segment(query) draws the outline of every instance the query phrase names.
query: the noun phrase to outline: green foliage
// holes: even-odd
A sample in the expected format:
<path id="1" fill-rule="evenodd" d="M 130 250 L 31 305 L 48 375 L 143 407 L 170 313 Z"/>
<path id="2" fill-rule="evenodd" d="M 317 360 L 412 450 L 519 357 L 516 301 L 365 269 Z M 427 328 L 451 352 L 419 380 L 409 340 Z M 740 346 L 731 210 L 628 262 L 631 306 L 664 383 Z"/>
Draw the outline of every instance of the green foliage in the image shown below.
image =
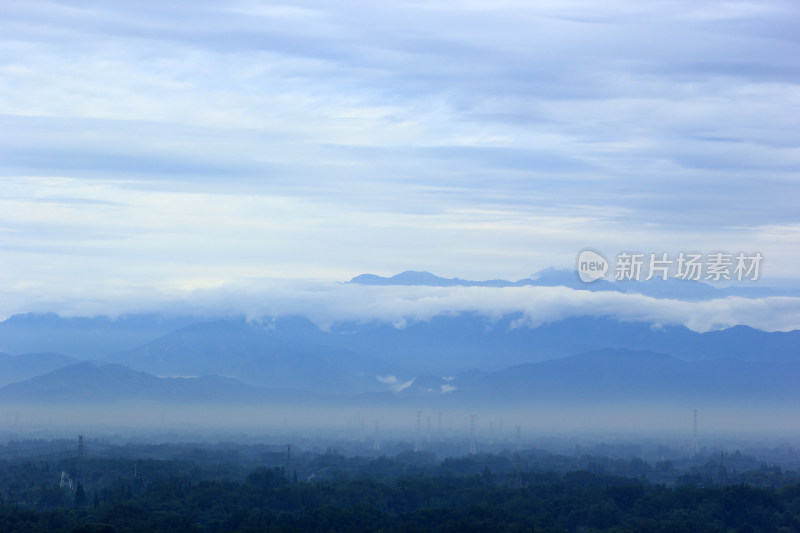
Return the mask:
<path id="1" fill-rule="evenodd" d="M 45 461 L 24 459 L 0 462 L 0 532 L 43 531 L 59 533 L 85 532 L 270 531 L 525 531 L 638 533 L 643 532 L 777 532 L 800 531 L 800 485 L 795 474 L 762 465 L 737 474 L 732 470 L 728 479 L 739 480 L 745 475 L 754 482 L 719 484 L 706 476 L 712 469 L 701 461 L 693 465 L 657 464 L 653 467 L 641 460 L 619 461 L 601 457 L 582 457 L 577 460 L 587 468 L 569 468 L 573 459 L 562 456 L 539 457 L 536 469 L 527 464 L 516 477 L 519 462 L 502 455 L 480 455 L 436 461 L 432 454 L 408 452 L 389 458 L 348 457 L 334 453 L 294 455 L 290 472 L 280 465 L 285 455 L 262 456 L 261 466 L 244 469 L 243 463 L 229 462 L 230 454 L 192 448 L 173 459 L 134 461 L 119 459 L 86 459 L 82 467 L 82 480 L 73 491 L 58 486 L 58 475 L 74 466 L 69 460 Z M 648 472 L 669 472 L 681 482 L 671 485 L 646 481 Z M 741 467 L 749 457 L 734 457 Z"/>
<path id="2" fill-rule="evenodd" d="M 212 480 L 195 483 L 179 476 L 152 482 L 141 495 L 124 489 L 109 491 L 107 499 L 91 510 L 68 507 L 40 511 L 7 505 L 0 507 L 0 530 L 7 532 L 23 531 L 86 532 L 141 531 L 445 531 L 552 531 L 663 532 L 800 531 L 800 518 L 796 511 L 800 484 L 777 490 L 740 485 L 722 488 L 668 487 L 644 483 L 639 480 L 578 471 L 560 475 L 542 473 L 527 476 L 524 488 L 514 488 L 497 480 L 490 471 L 464 476 L 412 475 L 384 481 L 367 475 L 315 482 L 290 483 L 281 469 L 259 469 L 254 471 L 242 482 Z"/>

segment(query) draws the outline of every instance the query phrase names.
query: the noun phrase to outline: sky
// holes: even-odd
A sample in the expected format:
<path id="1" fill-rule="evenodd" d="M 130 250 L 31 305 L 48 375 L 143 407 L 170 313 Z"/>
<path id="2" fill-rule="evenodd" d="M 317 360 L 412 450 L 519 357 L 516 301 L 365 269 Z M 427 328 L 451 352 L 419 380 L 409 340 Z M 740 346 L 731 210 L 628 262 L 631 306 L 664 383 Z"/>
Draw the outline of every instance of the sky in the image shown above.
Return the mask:
<path id="1" fill-rule="evenodd" d="M 682 251 L 760 252 L 765 257 L 760 285 L 800 288 L 800 4 L 793 1 L 722 2 L 650 1 L 292 2 L 50 2 L 4 0 L 0 12 L 0 316 L 44 310 L 76 314 L 115 313 L 210 305 L 247 313 L 274 310 L 275 301 L 345 311 L 355 299 L 366 314 L 374 297 L 334 285 L 366 271 L 387 276 L 411 269 L 467 279 L 521 279 L 547 267 L 573 268 L 578 251 L 588 247 L 612 256 L 622 250 L 676 254 Z M 680 312 L 658 311 L 665 319 L 707 327 L 746 322 L 767 329 L 800 329 L 800 301 L 775 298 L 744 302 L 684 303 Z M 397 319 L 408 302 L 451 302 L 450 311 L 475 300 L 488 314 L 507 307 L 509 291 L 428 290 L 423 294 L 386 297 L 400 304 L 384 313 Z M 597 295 L 580 295 L 592 309 L 620 309 Z M 663 301 L 642 310 L 630 301 L 625 314 L 650 317 Z M 523 303 L 531 294 L 518 290 L 510 300 Z"/>

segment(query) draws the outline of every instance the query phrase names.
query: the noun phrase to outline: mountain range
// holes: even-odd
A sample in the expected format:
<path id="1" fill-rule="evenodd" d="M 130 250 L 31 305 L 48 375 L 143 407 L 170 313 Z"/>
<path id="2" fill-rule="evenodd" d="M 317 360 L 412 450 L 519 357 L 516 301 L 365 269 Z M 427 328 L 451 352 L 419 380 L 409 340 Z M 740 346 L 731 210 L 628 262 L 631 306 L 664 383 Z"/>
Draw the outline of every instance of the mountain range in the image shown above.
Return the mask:
<path id="1" fill-rule="evenodd" d="M 207 376 L 196 378 L 159 378 L 147 373 L 135 371 L 119 365 L 82 361 L 27 380 L 0 388 L 0 399 L 9 402 L 54 403 L 64 404 L 101 403 L 127 400 L 185 402 L 249 401 L 267 396 L 262 391 L 231 379 L 217 376 Z"/>
<path id="2" fill-rule="evenodd" d="M 59 354 L 45 353 L 23 354 L 16 356 L 12 356 L 6 353 L 0 353 L 0 386 L 28 379 L 76 363 L 78 360 L 72 357 Z"/>
<path id="3" fill-rule="evenodd" d="M 260 402 L 288 401 L 323 402 L 345 401 L 372 403 L 420 402 L 495 404 L 566 402 L 706 401 L 727 399 L 738 402 L 798 404 L 797 380 L 800 375 L 800 331 L 767 332 L 741 326 L 701 334 L 682 326 L 666 326 L 592 316 L 572 317 L 532 327 L 525 326 L 520 312 L 491 318 L 472 311 L 434 316 L 427 320 L 409 321 L 401 327 L 381 321 L 339 321 L 322 328 L 304 316 L 264 317 L 256 321 L 234 316 L 209 320 L 190 316 L 132 315 L 123 317 L 65 318 L 50 314 L 16 315 L 0 323 L 0 359 L 0 401 L 102 402 L 122 400 Z M 480 282 L 441 278 L 430 273 L 408 271 L 388 279 L 365 274 L 348 283 L 451 286 L 468 285 L 502 287 L 511 282 L 496 280 Z M 565 271 L 547 271 L 513 284 L 566 284 Z M 600 281 L 591 290 L 623 290 L 616 283 Z M 706 285 L 700 292 L 724 290 Z"/>
<path id="4" fill-rule="evenodd" d="M 473 370 L 453 376 L 424 375 L 413 377 L 406 382 L 396 378 L 394 390 L 367 394 L 326 394 L 252 386 L 239 380 L 217 376 L 185 377 L 158 377 L 118 365 L 93 362 L 79 362 L 27 380 L 0 387 L 0 401 L 9 404 L 17 402 L 66 405 L 105 404 L 125 401 L 183 403 L 216 403 L 262 405 L 302 404 L 366 406 L 408 404 L 446 407 L 505 406 L 577 406 L 670 404 L 686 408 L 696 405 L 726 404 L 735 406 L 762 407 L 771 405 L 800 406 L 800 390 L 795 377 L 800 375 L 800 362 L 775 362 L 764 364 L 734 360 L 683 361 L 665 354 L 617 349 L 605 349 L 548 361 L 515 366 L 496 372 Z"/>
<path id="5" fill-rule="evenodd" d="M 352 374 L 361 369 L 365 375 L 406 371 L 426 373 L 457 373 L 473 368 L 496 370 L 519 364 L 537 362 L 604 348 L 620 348 L 658 352 L 688 360 L 730 358 L 752 361 L 790 361 L 800 359 L 800 331 L 766 332 L 743 326 L 702 333 L 695 332 L 683 326 L 657 326 L 644 322 L 622 322 L 602 317 L 574 317 L 534 327 L 518 326 L 519 313 L 493 319 L 474 313 L 436 316 L 426 321 L 411 322 L 402 328 L 381 321 L 336 323 L 325 331 L 305 317 L 291 316 L 251 323 L 242 318 L 197 322 L 166 333 L 152 331 L 149 337 L 137 332 L 140 343 L 133 347 L 128 340 L 116 349 L 95 357 L 159 375 L 192 375 L 217 374 L 242 378 L 255 384 L 271 385 L 270 379 L 302 381 L 309 367 L 319 368 L 322 377 L 312 379 L 308 388 L 317 390 L 328 377 L 341 377 L 342 372 Z M 5 335 L 10 331 L 19 346 L 29 349 L 38 347 L 42 326 L 31 327 L 38 317 L 31 315 L 24 318 L 25 328 L 13 332 L 16 316 L 2 323 L 0 346 L 4 346 Z M 0 357 L 1 383 L 16 380 L 17 372 L 23 377 L 39 364 L 30 359 L 13 360 L 7 355 Z M 79 336 L 83 323 L 71 318 L 56 319 L 45 314 L 41 320 L 47 324 L 58 322 L 57 331 L 65 331 L 74 326 L 73 335 Z M 35 356 L 58 366 L 74 360 L 51 354 Z M 22 365 L 18 371 L 10 367 L 12 360 Z M 38 333 L 26 339 L 24 332 L 32 330 Z M 120 336 L 129 339 L 133 336 L 122 330 Z M 354 384 L 363 378 L 353 376 Z"/>
<path id="6" fill-rule="evenodd" d="M 110 354 L 102 359 L 105 363 L 115 363 L 161 376 L 217 375 L 234 378 L 253 385 L 268 387 L 290 387 L 299 391 L 334 393 L 358 393 L 377 389 L 375 376 L 395 370 L 377 359 L 339 347 L 317 344 L 295 330 L 293 336 L 284 340 L 270 328 L 240 320 L 220 320 L 196 324 L 178 330 L 135 349 Z"/>
<path id="7" fill-rule="evenodd" d="M 797 378 L 800 374 L 800 361 L 759 363 L 729 359 L 686 361 L 660 353 L 622 349 L 603 349 L 538 363 L 519 365 L 495 372 L 474 370 L 454 376 L 427 376 L 417 379 L 399 393 L 404 396 L 447 396 L 458 402 L 466 400 L 479 405 L 532 403 L 550 403 L 583 405 L 645 402 L 693 404 L 726 403 L 740 405 L 765 405 L 774 403 L 800 405 L 800 390 L 797 386 Z"/>
<path id="8" fill-rule="evenodd" d="M 590 283 L 581 282 L 575 270 L 550 268 L 538 272 L 526 278 L 515 281 L 497 279 L 481 281 L 466 280 L 458 278 L 443 278 L 426 271 L 406 271 L 390 277 L 384 277 L 372 274 L 362 274 L 354 277 L 347 283 L 363 285 L 396 286 L 475 287 L 513 287 L 530 286 L 553 287 L 559 286 L 595 292 L 600 291 L 610 291 L 641 294 L 658 298 L 674 298 L 689 301 L 707 300 L 732 296 L 752 298 L 771 296 L 799 296 L 800 291 L 740 284 L 724 286 L 719 286 L 701 281 L 675 279 L 671 278 L 666 280 L 655 278 L 650 281 L 601 279 Z"/>
<path id="9" fill-rule="evenodd" d="M 154 314 L 134 314 L 117 317 L 102 316 L 86 317 L 62 317 L 54 313 L 27 313 L 12 316 L 0 323 L 0 351 L 14 354 L 29 353 L 59 353 L 82 359 L 96 358 L 114 351 L 133 348 L 178 329 L 199 322 L 197 317 Z"/>

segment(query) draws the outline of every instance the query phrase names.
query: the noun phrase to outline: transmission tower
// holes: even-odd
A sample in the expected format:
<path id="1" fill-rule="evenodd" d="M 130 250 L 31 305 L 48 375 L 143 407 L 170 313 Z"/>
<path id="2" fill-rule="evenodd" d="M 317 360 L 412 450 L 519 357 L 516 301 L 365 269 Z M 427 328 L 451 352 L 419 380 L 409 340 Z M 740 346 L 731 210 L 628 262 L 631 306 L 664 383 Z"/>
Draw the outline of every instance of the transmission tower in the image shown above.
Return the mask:
<path id="1" fill-rule="evenodd" d="M 698 440 L 697 417 L 697 409 L 693 409 L 693 437 L 692 446 L 690 452 L 690 458 L 692 459 L 696 458 L 699 452 L 698 447 Z"/>
<path id="2" fill-rule="evenodd" d="M 74 484 L 65 471 L 62 470 L 59 485 L 59 487 L 63 489 L 72 490 Z"/>
<path id="3" fill-rule="evenodd" d="M 429 443 L 431 439 L 431 416 L 427 414 L 426 419 L 426 436 L 425 440 Z"/>
<path id="4" fill-rule="evenodd" d="M 79 433 L 78 440 L 78 452 L 76 464 L 76 472 L 75 474 L 76 482 L 80 484 L 82 481 L 82 475 L 84 456 L 84 452 L 83 435 Z"/>
<path id="5" fill-rule="evenodd" d="M 373 441 L 372 450 L 376 452 L 380 450 L 379 429 L 379 421 L 375 419 L 374 424 L 374 436 Z"/>
<path id="6" fill-rule="evenodd" d="M 292 445 L 288 443 L 287 448 L 286 458 L 285 473 L 286 477 L 291 480 L 291 451 Z"/>
<path id="7" fill-rule="evenodd" d="M 725 487 L 727 483 L 727 471 L 724 465 L 724 453 L 720 450 L 720 459 L 718 473 L 718 477 L 720 486 Z"/>
<path id="8" fill-rule="evenodd" d="M 470 436 L 469 454 L 471 455 L 475 454 L 477 449 L 475 436 L 476 424 L 476 415 L 472 414 L 470 418 L 471 419 Z"/>
<path id="9" fill-rule="evenodd" d="M 422 449 L 421 434 L 421 412 L 417 410 L 416 415 L 416 436 L 415 440 L 414 451 L 417 452 Z"/>

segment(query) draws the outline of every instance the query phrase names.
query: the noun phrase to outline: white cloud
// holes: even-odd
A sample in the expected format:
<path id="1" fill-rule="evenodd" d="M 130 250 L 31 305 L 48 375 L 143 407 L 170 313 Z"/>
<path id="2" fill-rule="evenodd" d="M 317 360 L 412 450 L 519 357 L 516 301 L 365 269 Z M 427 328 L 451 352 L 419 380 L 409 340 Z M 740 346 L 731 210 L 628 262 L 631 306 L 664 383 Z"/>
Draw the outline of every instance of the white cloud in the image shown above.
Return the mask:
<path id="1" fill-rule="evenodd" d="M 392 375 L 386 376 L 377 376 L 377 380 L 384 384 L 389 386 L 389 390 L 395 393 L 398 393 L 408 388 L 415 382 L 416 378 L 406 381 L 400 381 L 396 376 Z"/>
<path id="2" fill-rule="evenodd" d="M 390 275 L 411 268 L 468 278 L 519 278 L 549 266 L 570 267 L 577 249 L 760 250 L 766 258 L 768 280 L 798 284 L 800 273 L 797 117 L 799 113 L 796 31 L 798 5 L 782 2 L 585 2 L 499 2 L 371 3 L 305 2 L 301 5 L 266 5 L 256 2 L 131 3 L 89 4 L 32 1 L 4 4 L 0 96 L 0 285 L 3 313 L 27 311 L 49 303 L 64 311 L 103 308 L 112 312 L 139 306 L 139 294 L 161 302 L 193 301 L 193 288 L 243 292 L 260 278 L 337 280 L 367 271 Z M 755 321 L 739 302 L 727 302 L 718 322 L 712 309 L 667 318 L 708 327 L 719 322 Z M 760 320 L 784 327 L 795 319 L 776 316 Z M 246 298 L 228 307 L 259 307 Z M 603 310 L 616 303 L 596 302 Z"/>
<path id="3" fill-rule="evenodd" d="M 733 297 L 691 302 L 615 292 L 592 292 L 561 287 L 510 287 L 504 288 L 470 287 L 370 286 L 296 280 L 250 280 L 245 283 L 224 285 L 205 289 L 160 291 L 106 286 L 89 294 L 70 287 L 59 293 L 37 287 L 21 287 L 16 294 L 8 291 L 0 295 L 3 307 L 0 311 L 6 316 L 19 311 L 52 311 L 67 315 L 87 316 L 139 312 L 161 312 L 210 316 L 245 315 L 254 320 L 287 315 L 305 315 L 325 329 L 336 322 L 381 320 L 399 326 L 444 314 L 476 312 L 494 320 L 513 313 L 521 314 L 515 323 L 515 327 L 533 327 L 571 317 L 587 316 L 608 317 L 623 321 L 641 321 L 664 326 L 682 324 L 699 333 L 743 324 L 766 331 L 784 331 L 800 329 L 800 298 L 790 297 L 745 298 Z M 396 376 L 378 376 L 379 381 L 397 386 L 402 385 Z"/>

